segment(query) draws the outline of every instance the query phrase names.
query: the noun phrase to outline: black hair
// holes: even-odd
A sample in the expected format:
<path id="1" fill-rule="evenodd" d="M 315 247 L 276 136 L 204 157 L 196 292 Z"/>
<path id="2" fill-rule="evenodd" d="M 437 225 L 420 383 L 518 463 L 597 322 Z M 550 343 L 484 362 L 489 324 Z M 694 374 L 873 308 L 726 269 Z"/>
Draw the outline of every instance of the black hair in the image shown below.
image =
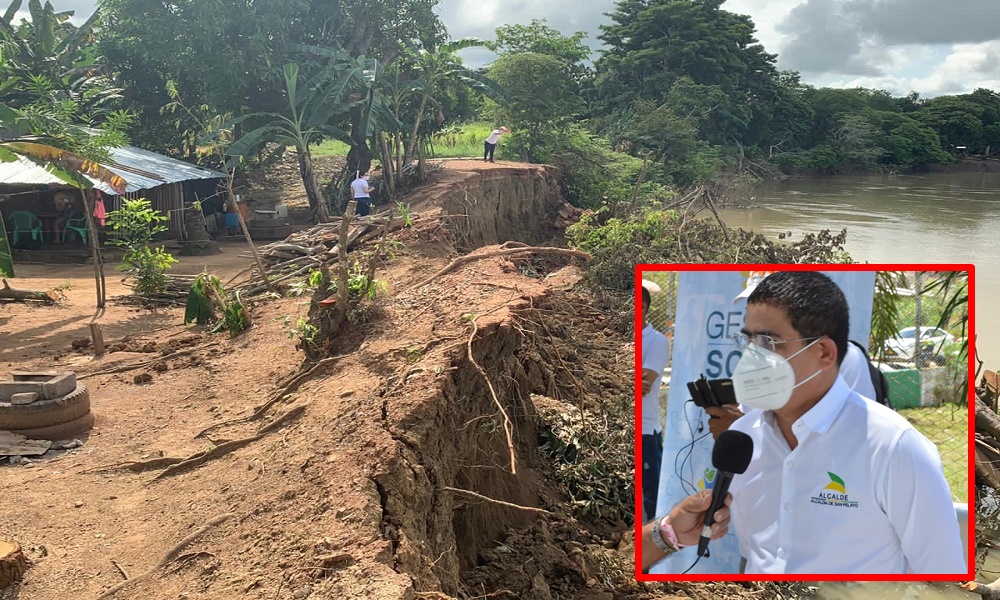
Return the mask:
<path id="1" fill-rule="evenodd" d="M 849 307 L 842 290 L 827 276 L 815 271 L 785 271 L 775 273 L 765 278 L 747 298 L 747 304 L 764 304 L 784 309 L 789 317 L 791 325 L 803 337 L 827 337 L 833 340 L 838 352 L 836 365 L 840 366 L 847 352 L 849 325 Z"/>
<path id="2" fill-rule="evenodd" d="M 647 305 L 647 306 L 651 304 L 651 297 L 650 293 L 646 287 L 642 285 L 642 301 L 643 305 Z"/>

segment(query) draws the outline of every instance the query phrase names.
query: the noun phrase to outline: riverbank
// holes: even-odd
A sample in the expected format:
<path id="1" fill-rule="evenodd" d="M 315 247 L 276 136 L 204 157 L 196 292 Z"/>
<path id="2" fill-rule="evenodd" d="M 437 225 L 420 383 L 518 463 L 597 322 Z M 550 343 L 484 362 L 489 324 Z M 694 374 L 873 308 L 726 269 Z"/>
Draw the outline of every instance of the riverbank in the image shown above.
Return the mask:
<path id="1" fill-rule="evenodd" d="M 960 158 L 951 163 L 930 165 L 928 171 L 934 173 L 974 173 L 981 172 L 1000 173 L 1000 157 L 981 158 L 977 157 L 975 158 Z"/>

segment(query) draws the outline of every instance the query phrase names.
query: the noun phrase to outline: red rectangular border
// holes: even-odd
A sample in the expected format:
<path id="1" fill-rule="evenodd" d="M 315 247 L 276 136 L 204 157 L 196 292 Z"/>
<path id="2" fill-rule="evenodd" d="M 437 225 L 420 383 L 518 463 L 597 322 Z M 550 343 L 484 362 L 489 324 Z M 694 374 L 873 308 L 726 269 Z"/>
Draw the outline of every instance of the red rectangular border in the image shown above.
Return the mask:
<path id="1" fill-rule="evenodd" d="M 975 434 L 975 378 L 974 359 L 976 355 L 975 314 L 975 264 L 708 264 L 685 264 L 638 264 L 634 267 L 635 305 L 634 320 L 636 332 L 641 332 L 642 324 L 640 292 L 643 272 L 718 271 L 943 271 L 968 272 L 968 418 L 968 444 L 967 448 L 968 472 L 968 542 L 969 572 L 963 575 L 943 574 L 922 574 L 908 575 L 886 574 L 811 574 L 783 575 L 699 574 L 644 574 L 641 569 L 642 515 L 640 454 L 641 444 L 641 345 L 636 342 L 634 351 L 635 429 L 634 451 L 635 467 L 635 514 L 634 539 L 635 577 L 640 581 L 929 581 L 971 581 L 975 579 L 975 468 L 974 464 Z"/>

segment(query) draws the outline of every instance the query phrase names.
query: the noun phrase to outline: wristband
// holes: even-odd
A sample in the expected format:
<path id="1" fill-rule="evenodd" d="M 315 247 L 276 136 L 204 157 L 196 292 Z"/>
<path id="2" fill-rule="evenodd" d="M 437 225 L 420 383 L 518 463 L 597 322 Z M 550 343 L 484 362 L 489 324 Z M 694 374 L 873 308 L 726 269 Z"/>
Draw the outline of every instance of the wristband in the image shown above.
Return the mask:
<path id="1" fill-rule="evenodd" d="M 666 554 L 670 554 L 683 548 L 684 546 L 680 544 L 672 527 L 668 521 L 669 515 L 665 515 L 654 522 L 651 534 L 651 539 L 654 545 Z"/>

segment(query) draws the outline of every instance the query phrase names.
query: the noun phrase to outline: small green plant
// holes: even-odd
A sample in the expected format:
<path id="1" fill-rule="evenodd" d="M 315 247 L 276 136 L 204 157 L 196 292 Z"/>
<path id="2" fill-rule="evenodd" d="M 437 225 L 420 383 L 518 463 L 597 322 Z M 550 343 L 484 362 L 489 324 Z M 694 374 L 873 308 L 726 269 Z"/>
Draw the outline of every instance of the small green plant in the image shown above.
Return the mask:
<path id="1" fill-rule="evenodd" d="M 224 289 L 219 279 L 206 273 L 201 273 L 196 278 L 189 292 L 185 308 L 184 324 L 194 322 L 200 325 L 205 325 L 218 321 L 211 331 L 213 333 L 226 329 L 231 335 L 235 335 L 249 328 L 251 323 L 250 317 L 238 291 L 227 297 Z M 217 310 L 221 314 L 221 318 L 217 317 Z"/>
<path id="2" fill-rule="evenodd" d="M 391 259 L 396 258 L 397 253 L 405 247 L 403 243 L 396 240 L 389 239 L 382 243 L 381 242 L 376 244 L 376 250 L 380 250 Z"/>
<path id="3" fill-rule="evenodd" d="M 412 364 L 420 361 L 422 357 L 422 351 L 421 347 L 417 346 L 412 346 L 407 349 L 406 354 L 406 358 L 407 362 Z"/>
<path id="4" fill-rule="evenodd" d="M 303 342 L 314 345 L 315 341 L 315 337 L 319 330 L 317 327 L 309 323 L 305 317 L 298 317 L 294 327 L 289 328 L 286 333 L 290 339 L 300 338 Z M 290 317 L 286 317 L 286 324 L 290 323 Z"/>
<path id="5" fill-rule="evenodd" d="M 147 199 L 123 200 L 122 208 L 107 213 L 108 225 L 114 234 L 109 242 L 124 249 L 122 269 L 135 279 L 133 287 L 137 294 L 144 296 L 151 296 L 165 291 L 167 282 L 165 271 L 177 262 L 172 255 L 164 250 L 162 246 L 151 247 L 155 236 L 169 229 L 164 223 L 168 220 L 167 216 L 153 208 Z"/>
<path id="6" fill-rule="evenodd" d="M 403 220 L 405 227 L 411 227 L 413 223 L 412 221 L 411 206 L 410 204 L 405 204 L 401 201 L 397 201 L 396 208 L 400 216 Z"/>

